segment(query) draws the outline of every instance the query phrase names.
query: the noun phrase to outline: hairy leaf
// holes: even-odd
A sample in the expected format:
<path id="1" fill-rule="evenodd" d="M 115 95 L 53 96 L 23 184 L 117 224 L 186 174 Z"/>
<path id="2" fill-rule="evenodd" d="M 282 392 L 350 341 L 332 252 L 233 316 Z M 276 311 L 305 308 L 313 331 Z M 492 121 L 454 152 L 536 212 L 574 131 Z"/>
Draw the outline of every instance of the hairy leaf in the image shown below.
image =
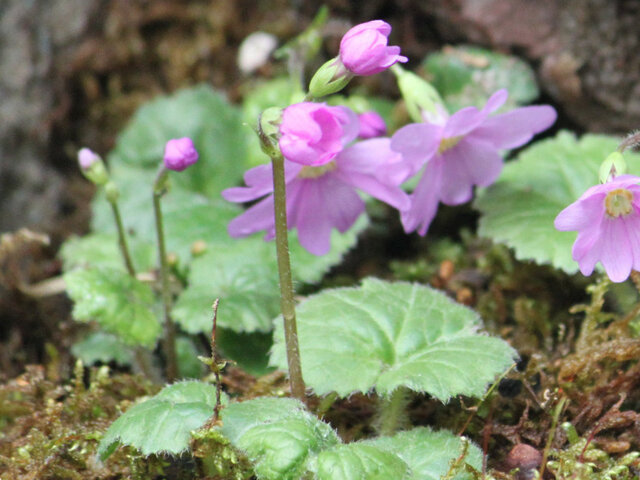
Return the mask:
<path id="1" fill-rule="evenodd" d="M 379 480 L 386 480 L 390 479 L 401 480 L 410 478 L 408 465 L 397 455 L 373 445 L 360 442 L 356 443 L 339 445 L 319 453 L 317 460 L 316 475 L 318 480 L 352 480 L 356 479 Z"/>
<path id="2" fill-rule="evenodd" d="M 149 286 L 133 278 L 122 270 L 106 268 L 91 268 L 71 271 L 64 276 L 68 294 L 74 302 L 72 314 L 75 320 L 82 321 L 96 321 L 108 332 L 115 334 L 126 343 L 130 345 L 140 345 L 152 348 L 155 344 L 161 332 L 161 327 L 158 319 L 154 311 L 154 294 Z"/>
<path id="3" fill-rule="evenodd" d="M 222 415 L 223 424 L 222 431 L 236 447 L 244 451 L 255 465 L 256 474 L 259 479 L 272 480 L 295 480 L 305 473 L 309 459 L 323 449 L 339 443 L 338 437 L 328 424 L 322 422 L 305 410 L 304 405 L 295 399 L 285 398 L 260 398 L 232 404 L 223 410 Z"/>
<path id="4" fill-rule="evenodd" d="M 343 397 L 357 391 L 364 392 L 374 389 L 383 394 L 389 394 L 398 387 L 405 386 L 415 391 L 426 392 L 444 401 L 455 395 L 481 396 L 487 384 L 511 364 L 516 353 L 503 340 L 478 333 L 481 321 L 476 312 L 454 302 L 442 293 L 422 285 L 403 283 L 391 283 L 367 278 L 360 287 L 326 290 L 309 298 L 299 306 L 297 313 L 302 368 L 305 381 L 319 396 L 334 391 Z M 281 321 L 277 321 L 271 363 L 283 369 L 287 366 Z"/>
<path id="5" fill-rule="evenodd" d="M 143 455 L 166 453 L 179 454 L 188 448 L 191 432 L 203 426 L 213 413 L 216 395 L 215 386 L 196 381 L 187 381 L 173 384 L 165 388 L 155 396 L 130 408 L 110 426 L 99 444 L 98 451 L 103 460 L 109 456 L 119 444 L 132 446 L 140 450 Z M 224 395 L 224 402 L 228 401 Z"/>
<path id="6" fill-rule="evenodd" d="M 115 336 L 102 332 L 93 332 L 82 340 L 74 344 L 71 349 L 72 354 L 81 360 L 86 365 L 92 365 L 98 362 L 105 363 L 113 361 L 121 365 L 130 365 L 133 360 L 133 355 L 132 350 Z"/>

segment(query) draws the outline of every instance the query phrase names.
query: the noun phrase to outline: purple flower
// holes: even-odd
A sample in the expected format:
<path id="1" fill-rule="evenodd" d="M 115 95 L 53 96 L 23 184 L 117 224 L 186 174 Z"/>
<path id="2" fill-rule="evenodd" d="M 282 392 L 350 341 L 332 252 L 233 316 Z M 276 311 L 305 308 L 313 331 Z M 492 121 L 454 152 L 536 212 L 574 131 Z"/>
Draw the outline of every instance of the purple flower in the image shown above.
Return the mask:
<path id="1" fill-rule="evenodd" d="M 358 137 L 362 139 L 373 138 L 383 136 L 387 133 L 386 125 L 383 118 L 375 111 L 369 111 L 358 115 L 360 126 Z"/>
<path id="2" fill-rule="evenodd" d="M 279 145 L 281 152 L 286 159 L 299 164 L 310 166 L 318 166 L 328 163 L 343 149 L 344 145 L 355 139 L 358 133 L 358 120 L 356 114 L 346 108 L 338 106 L 332 107 L 322 103 L 302 102 L 285 108 L 282 117 L 282 122 L 279 129 L 281 134 Z"/>
<path id="3" fill-rule="evenodd" d="M 188 137 L 184 137 L 182 138 L 169 140 L 166 144 L 163 159 L 165 167 L 170 170 L 178 171 L 182 171 L 191 165 L 197 162 L 199 156 L 192 140 Z"/>
<path id="4" fill-rule="evenodd" d="M 366 76 L 378 73 L 388 68 L 397 62 L 407 62 L 408 59 L 400 54 L 400 46 L 387 46 L 387 38 L 391 31 L 391 25 L 381 20 L 373 20 L 353 27 L 343 37 L 340 44 L 340 59 L 344 66 L 352 73 L 356 75 Z"/>
<path id="5" fill-rule="evenodd" d="M 406 233 L 418 230 L 419 235 L 425 235 L 436 213 L 439 202 L 449 205 L 459 205 L 472 199 L 474 185 L 485 187 L 495 182 L 502 169 L 503 161 L 500 150 L 515 148 L 525 144 L 536 134 L 551 126 L 556 118 L 556 111 L 550 106 L 533 106 L 518 108 L 506 113 L 489 116 L 504 104 L 508 95 L 507 90 L 500 90 L 491 96 L 481 111 L 475 107 L 464 108 L 449 117 L 443 110 L 434 115 L 425 112 L 426 122 L 406 125 L 393 135 L 391 145 L 393 150 L 400 152 L 416 171 L 426 164 L 423 174 L 411 197 L 411 207 L 400 214 Z"/>
<path id="6" fill-rule="evenodd" d="M 622 282 L 628 278 L 632 269 L 640 271 L 640 184 L 640 177 L 629 175 L 623 175 L 614 178 L 606 183 L 589 188 L 578 200 L 560 212 L 554 222 L 555 228 L 562 231 L 579 231 L 572 249 L 572 257 L 579 265 L 580 271 L 587 276 L 593 272 L 596 263 L 600 261 L 610 279 L 615 282 Z"/>
<path id="7" fill-rule="evenodd" d="M 285 160 L 285 173 L 288 227 L 297 229 L 299 241 L 304 248 L 316 255 L 327 254 L 330 249 L 330 235 L 333 227 L 342 232 L 347 231 L 365 210 L 365 204 L 356 191 L 358 189 L 399 209 L 409 207 L 409 198 L 398 185 L 406 179 L 410 171 L 405 165 L 401 155 L 391 150 L 389 138 L 376 138 L 357 143 L 341 151 L 331 162 L 318 166 L 306 166 Z M 266 229 L 265 241 L 275 237 L 272 167 L 270 163 L 253 168 L 246 172 L 244 178 L 247 187 L 230 188 L 222 192 L 224 199 L 233 202 L 248 202 L 267 196 L 230 222 L 228 229 L 230 236 L 243 237 Z"/>

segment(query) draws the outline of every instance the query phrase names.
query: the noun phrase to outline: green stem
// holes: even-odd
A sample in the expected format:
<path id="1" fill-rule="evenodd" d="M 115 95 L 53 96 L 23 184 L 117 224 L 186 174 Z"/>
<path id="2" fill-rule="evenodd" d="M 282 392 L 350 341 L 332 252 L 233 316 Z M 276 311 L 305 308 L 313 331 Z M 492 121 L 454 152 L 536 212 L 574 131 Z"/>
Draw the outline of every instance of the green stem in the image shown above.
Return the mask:
<path id="1" fill-rule="evenodd" d="M 123 224 L 118 205 L 116 201 L 110 201 L 110 203 L 117 228 L 119 245 L 124 261 L 126 267 L 128 272 L 131 276 L 135 278 L 136 274 L 129 252 L 127 243 Z"/>
<path id="2" fill-rule="evenodd" d="M 275 237 L 281 297 L 281 309 L 283 317 L 286 349 L 291 391 L 293 396 L 304 402 L 305 398 L 305 385 L 302 375 L 296 323 L 294 294 L 289 254 L 286 209 L 286 199 L 284 165 L 284 159 L 281 154 L 272 155 L 274 194 L 275 228 Z"/>
<path id="3" fill-rule="evenodd" d="M 410 399 L 409 390 L 405 387 L 399 387 L 391 393 L 391 395 L 382 399 L 382 404 L 380 414 L 380 425 L 379 430 L 380 436 L 391 436 L 399 429 L 406 419 L 406 408 Z"/>
<path id="4" fill-rule="evenodd" d="M 161 288 L 164 318 L 164 329 L 163 348 L 166 359 L 166 375 L 169 382 L 175 381 L 177 375 L 177 359 L 175 341 L 175 328 L 170 316 L 172 300 L 169 283 L 169 275 L 166 257 L 166 250 L 164 237 L 163 220 L 160 202 L 161 198 L 166 191 L 167 171 L 163 166 L 159 171 L 154 184 L 153 191 L 153 202 L 157 239 L 160 269 Z"/>

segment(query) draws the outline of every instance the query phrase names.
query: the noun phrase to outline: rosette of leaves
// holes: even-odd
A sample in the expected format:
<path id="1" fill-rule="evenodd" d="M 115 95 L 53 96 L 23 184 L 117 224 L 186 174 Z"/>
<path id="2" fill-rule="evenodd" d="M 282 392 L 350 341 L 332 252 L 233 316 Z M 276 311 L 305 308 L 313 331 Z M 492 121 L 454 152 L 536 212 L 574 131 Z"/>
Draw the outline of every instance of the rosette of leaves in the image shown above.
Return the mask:
<path id="1" fill-rule="evenodd" d="M 330 426 L 309 413 L 298 400 L 286 398 L 259 398 L 229 405 L 222 413 L 223 426 L 222 431 L 232 444 L 245 453 L 254 464 L 256 476 L 262 480 L 296 480 L 302 478 L 311 478 L 319 480 L 381 479 L 414 480 L 437 480 L 448 474 L 450 479 L 460 480 L 473 478 L 469 471 L 481 469 L 481 451 L 469 441 L 445 431 L 436 432 L 424 427 L 398 433 L 392 436 L 344 444 Z"/>

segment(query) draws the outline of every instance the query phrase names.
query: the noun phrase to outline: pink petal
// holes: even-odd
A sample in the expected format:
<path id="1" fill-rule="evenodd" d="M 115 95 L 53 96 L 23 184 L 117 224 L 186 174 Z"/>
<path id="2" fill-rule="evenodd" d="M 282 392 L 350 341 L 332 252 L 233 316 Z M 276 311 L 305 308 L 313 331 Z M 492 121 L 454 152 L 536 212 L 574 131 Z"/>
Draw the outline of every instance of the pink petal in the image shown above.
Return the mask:
<path id="1" fill-rule="evenodd" d="M 573 203 L 564 209 L 559 213 L 554 221 L 554 225 L 557 230 L 566 231 L 582 230 L 592 225 L 599 225 L 605 214 L 604 198 L 607 195 L 603 192 L 585 197 Z"/>
<path id="2" fill-rule="evenodd" d="M 401 128 L 392 136 L 391 143 L 391 149 L 402 154 L 406 161 L 410 163 L 415 171 L 419 170 L 438 150 L 442 137 L 442 128 L 438 126 L 424 123 L 414 123 Z"/>
<path id="3" fill-rule="evenodd" d="M 355 173 L 346 173 L 338 171 L 334 174 L 339 177 L 342 181 L 349 184 L 390 205 L 399 210 L 407 210 L 410 206 L 410 202 L 409 197 L 400 187 L 386 184 L 380 181 L 376 178 L 370 175 Z"/>
<path id="4" fill-rule="evenodd" d="M 601 251 L 601 261 L 609 278 L 614 282 L 621 282 L 627 279 L 630 274 L 633 262 L 631 243 L 627 234 L 624 222 L 619 218 L 611 218 L 605 217 L 602 224 L 601 237 L 602 246 Z"/>
<path id="5" fill-rule="evenodd" d="M 296 225 L 298 232 L 298 238 L 301 245 L 311 253 L 318 256 L 328 253 L 330 249 L 331 223 L 327 210 L 321 207 L 323 198 L 320 188 L 319 182 L 314 182 L 306 179 L 304 188 L 298 198 L 298 213 L 296 216 Z"/>
<path id="6" fill-rule="evenodd" d="M 231 237 L 244 237 L 256 232 L 267 229 L 273 226 L 274 222 L 274 209 L 273 196 L 269 196 L 247 210 L 242 214 L 231 221 L 228 226 L 228 232 Z"/>
<path id="7" fill-rule="evenodd" d="M 640 270 L 640 209 L 634 204 L 634 212 L 623 218 L 623 220 L 626 230 L 633 259 L 633 270 Z"/>
<path id="8" fill-rule="evenodd" d="M 418 230 L 419 235 L 425 235 L 437 211 L 439 200 L 439 193 L 441 185 L 442 158 L 436 157 L 427 164 L 420 180 L 411 197 L 411 205 L 408 210 L 401 212 L 401 220 L 406 233 Z"/>
<path id="9" fill-rule="evenodd" d="M 475 107 L 467 107 L 458 111 L 449 117 L 443 132 L 443 138 L 449 138 L 463 136 L 477 127 L 484 121 L 487 115 L 484 111 L 480 110 Z"/>
<path id="10" fill-rule="evenodd" d="M 502 169 L 503 163 L 502 158 L 494 148 L 486 143 L 464 139 L 451 149 L 442 154 L 443 162 L 440 201 L 448 205 L 457 205 L 466 202 L 472 198 L 474 185 L 481 186 L 487 186 L 493 183 L 498 177 Z"/>
<path id="11" fill-rule="evenodd" d="M 481 139 L 492 144 L 498 149 L 510 149 L 518 147 L 527 143 L 536 134 L 547 129 L 555 122 L 557 115 L 554 109 L 549 106 L 544 105 L 542 106 L 533 106 L 518 108 L 509 112 L 490 117 L 485 120 L 482 125 L 473 131 L 471 135 L 477 139 Z"/>
<path id="12" fill-rule="evenodd" d="M 365 210 L 365 203 L 351 186 L 345 183 L 335 175 L 328 174 L 317 180 L 320 182 L 319 188 L 323 196 L 322 208 L 325 208 L 331 224 L 341 232 L 344 233 L 354 224 L 357 219 Z"/>

